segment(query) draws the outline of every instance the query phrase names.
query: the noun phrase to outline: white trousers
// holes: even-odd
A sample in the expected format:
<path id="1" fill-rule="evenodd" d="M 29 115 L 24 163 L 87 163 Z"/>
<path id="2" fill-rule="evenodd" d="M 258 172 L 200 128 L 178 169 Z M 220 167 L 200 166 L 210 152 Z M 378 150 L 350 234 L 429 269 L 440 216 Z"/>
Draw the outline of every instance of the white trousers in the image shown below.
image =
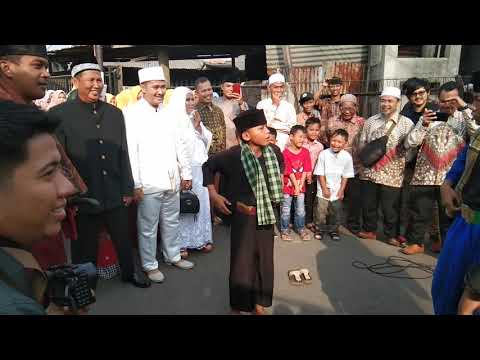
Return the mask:
<path id="1" fill-rule="evenodd" d="M 137 222 L 139 241 L 139 251 L 143 269 L 147 271 L 158 269 L 158 262 L 156 258 L 157 246 L 157 231 L 160 224 L 160 230 L 163 256 L 165 262 L 175 263 L 181 260 L 180 251 L 181 246 L 179 232 L 180 202 L 179 192 L 166 191 L 152 194 L 145 194 L 143 199 L 138 206 L 138 213 Z"/>

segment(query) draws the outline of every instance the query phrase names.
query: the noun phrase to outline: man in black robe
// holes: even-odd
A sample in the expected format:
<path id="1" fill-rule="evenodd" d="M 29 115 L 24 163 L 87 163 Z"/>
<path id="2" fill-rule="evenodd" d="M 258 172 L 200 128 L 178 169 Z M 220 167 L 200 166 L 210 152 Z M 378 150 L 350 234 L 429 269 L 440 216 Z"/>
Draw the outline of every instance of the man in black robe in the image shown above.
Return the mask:
<path id="1" fill-rule="evenodd" d="M 50 113 L 61 120 L 61 125 L 57 128 L 56 135 L 87 185 L 89 190 L 85 195 L 98 201 L 100 206 L 96 207 L 86 204 L 80 205 L 77 217 L 78 239 L 72 242 L 72 261 L 76 263 L 91 262 L 96 264 L 98 243 L 98 235 L 105 224 L 117 251 L 122 274 L 122 280 L 138 287 L 147 287 L 151 285 L 149 280 L 135 273 L 131 243 L 128 237 L 129 231 L 127 208 L 133 200 L 133 182 L 127 147 L 125 125 L 122 112 L 114 106 L 100 100 L 103 84 L 100 67 L 96 64 L 79 64 L 71 70 L 78 93 L 78 97 L 53 108 Z"/>

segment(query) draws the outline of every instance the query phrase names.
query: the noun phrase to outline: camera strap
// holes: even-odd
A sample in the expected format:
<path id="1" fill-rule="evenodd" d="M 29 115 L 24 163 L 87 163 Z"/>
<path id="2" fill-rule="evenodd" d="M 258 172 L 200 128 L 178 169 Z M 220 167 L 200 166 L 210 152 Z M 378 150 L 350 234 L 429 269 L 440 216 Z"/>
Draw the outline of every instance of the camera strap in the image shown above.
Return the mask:
<path id="1" fill-rule="evenodd" d="M 31 275 L 32 291 L 34 299 L 38 302 L 42 304 L 43 302 L 48 280 L 46 275 L 40 267 L 38 263 L 35 259 L 31 253 L 25 250 L 16 248 L 8 247 L 0 247 L 0 249 L 12 257 L 16 260 L 27 270 L 31 270 Z M 21 291 L 12 284 L 10 285 Z M 24 295 L 31 296 L 26 294 Z"/>

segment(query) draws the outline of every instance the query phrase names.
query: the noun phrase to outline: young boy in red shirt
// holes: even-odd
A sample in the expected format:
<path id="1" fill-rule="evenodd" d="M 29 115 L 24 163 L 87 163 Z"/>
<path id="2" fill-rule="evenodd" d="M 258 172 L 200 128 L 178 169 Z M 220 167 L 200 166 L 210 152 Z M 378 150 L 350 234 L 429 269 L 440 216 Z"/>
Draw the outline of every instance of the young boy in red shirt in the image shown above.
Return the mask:
<path id="1" fill-rule="evenodd" d="M 296 125 L 291 128 L 290 135 L 290 142 L 283 152 L 285 167 L 284 176 L 283 197 L 280 227 L 282 241 L 293 241 L 289 234 L 289 227 L 290 213 L 293 199 L 296 199 L 295 207 L 294 226 L 303 241 L 311 240 L 305 228 L 305 183 L 307 174 L 312 172 L 311 160 L 309 151 L 303 147 L 306 137 L 306 131 L 304 127 L 300 125 Z"/>

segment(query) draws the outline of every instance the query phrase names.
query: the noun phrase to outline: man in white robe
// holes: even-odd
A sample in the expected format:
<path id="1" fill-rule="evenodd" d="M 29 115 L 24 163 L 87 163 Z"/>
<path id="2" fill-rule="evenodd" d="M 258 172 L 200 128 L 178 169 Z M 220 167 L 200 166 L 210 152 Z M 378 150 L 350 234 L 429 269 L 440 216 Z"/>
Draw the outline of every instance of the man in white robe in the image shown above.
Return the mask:
<path id="1" fill-rule="evenodd" d="M 268 126 L 277 130 L 277 144 L 280 148 L 283 151 L 288 141 L 291 127 L 297 123 L 296 112 L 294 106 L 282 98 L 285 92 L 285 79 L 283 75 L 279 73 L 274 73 L 269 78 L 269 86 L 270 98 L 260 101 L 257 105 L 257 109 L 262 109 L 264 111 Z"/>
<path id="2" fill-rule="evenodd" d="M 165 263 L 183 269 L 190 269 L 194 266 L 192 262 L 182 259 L 180 253 L 179 221 L 180 213 L 180 200 L 179 195 L 180 189 L 186 190 L 191 188 L 192 184 L 191 163 L 187 140 L 175 123 L 168 119 L 163 108 L 163 100 L 166 90 L 166 84 L 163 72 L 160 67 L 153 67 L 139 70 L 139 81 L 142 89 L 143 97 L 136 103 L 124 109 L 128 145 L 135 190 L 135 197 L 138 203 L 138 213 L 137 222 L 139 241 L 139 250 L 143 269 L 151 280 L 158 283 L 164 281 L 164 275 L 159 271 L 156 257 L 157 245 L 157 229 L 160 224 L 163 255 Z"/>

